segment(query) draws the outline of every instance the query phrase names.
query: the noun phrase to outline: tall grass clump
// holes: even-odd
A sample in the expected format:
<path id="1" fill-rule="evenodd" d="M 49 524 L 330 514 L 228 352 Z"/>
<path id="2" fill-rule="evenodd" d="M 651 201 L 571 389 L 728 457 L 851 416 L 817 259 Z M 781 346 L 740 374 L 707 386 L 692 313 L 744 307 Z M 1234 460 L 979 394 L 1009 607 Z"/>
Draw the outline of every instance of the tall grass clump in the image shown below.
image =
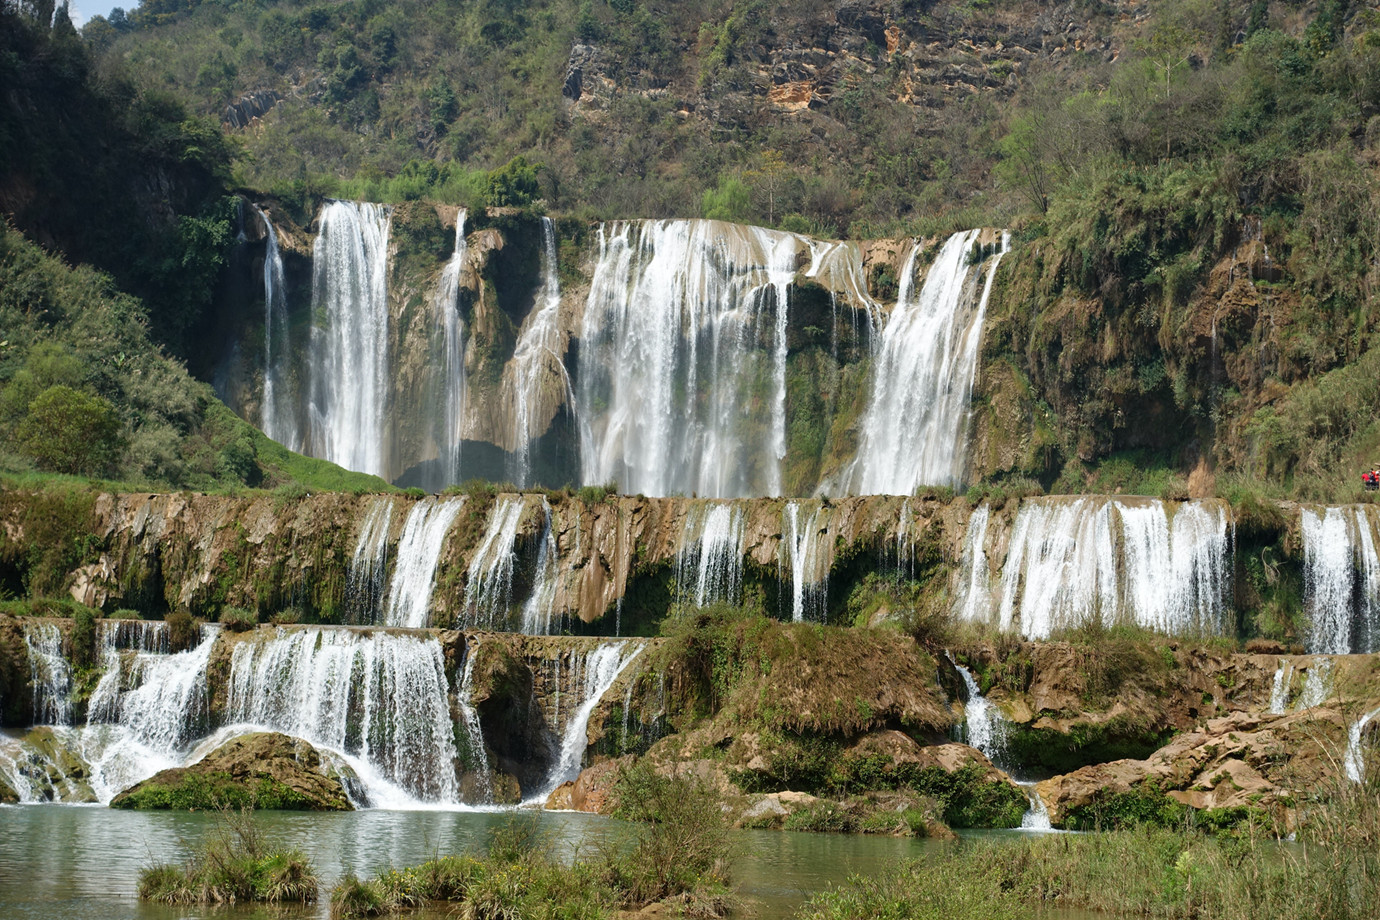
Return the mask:
<path id="1" fill-rule="evenodd" d="M 300 851 L 272 849 L 267 845 L 250 811 L 237 812 L 223 811 L 221 824 L 183 864 L 156 863 L 140 871 L 138 889 L 140 899 L 178 905 L 253 902 L 282 903 L 316 901 L 317 881 L 312 866 Z"/>

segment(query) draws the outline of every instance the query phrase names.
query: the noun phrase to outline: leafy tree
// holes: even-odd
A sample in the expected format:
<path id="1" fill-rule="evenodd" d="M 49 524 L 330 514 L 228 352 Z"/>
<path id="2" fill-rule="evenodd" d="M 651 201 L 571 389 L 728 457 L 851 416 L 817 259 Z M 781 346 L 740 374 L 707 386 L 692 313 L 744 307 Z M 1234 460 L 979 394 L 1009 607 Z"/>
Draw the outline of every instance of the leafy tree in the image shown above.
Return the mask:
<path id="1" fill-rule="evenodd" d="M 116 459 L 121 448 L 121 424 L 112 404 L 102 397 L 89 395 L 67 386 L 58 385 L 45 390 L 30 404 L 27 416 L 17 427 L 16 436 L 21 449 L 45 470 L 78 475 L 93 475 L 108 469 Z"/>
<path id="2" fill-rule="evenodd" d="M 502 167 L 489 173 L 484 195 L 486 205 L 493 207 L 527 207 L 539 195 L 539 186 L 536 167 L 529 164 L 525 157 L 520 155 L 515 157 Z"/>
<path id="3" fill-rule="evenodd" d="M 716 187 L 705 191 L 702 197 L 702 211 L 704 218 L 729 221 L 746 221 L 751 211 L 751 191 L 743 181 L 734 176 L 721 176 Z"/>

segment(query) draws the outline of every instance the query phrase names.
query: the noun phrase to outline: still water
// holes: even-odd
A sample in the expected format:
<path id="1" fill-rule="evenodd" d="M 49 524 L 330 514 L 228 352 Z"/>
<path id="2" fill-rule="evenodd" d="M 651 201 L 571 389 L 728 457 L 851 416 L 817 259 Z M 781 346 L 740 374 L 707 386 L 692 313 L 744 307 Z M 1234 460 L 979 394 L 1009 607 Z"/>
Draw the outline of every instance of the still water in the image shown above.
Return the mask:
<path id="1" fill-rule="evenodd" d="M 369 810 L 345 813 L 259 813 L 256 817 L 271 844 L 304 850 L 317 871 L 323 901 L 304 910 L 237 908 L 167 908 L 140 903 L 136 896 L 137 872 L 151 862 L 181 860 L 209 832 L 217 829 L 218 816 L 192 813 L 128 812 L 88 806 L 25 805 L 0 807 L 0 918 L 7 920 L 194 920 L 254 920 L 327 917 L 329 890 L 347 872 L 366 878 L 385 868 L 415 865 L 438 854 L 461 853 L 482 847 L 489 829 L 509 821 L 510 811 L 425 812 Z M 778 920 L 789 916 L 809 894 L 845 880 L 852 873 L 874 874 L 896 859 L 918 856 L 949 844 L 925 840 L 744 830 L 733 835 L 739 854 L 733 874 L 742 894 L 756 900 L 758 920 Z M 567 858 L 597 845 L 600 838 L 621 830 L 618 822 L 583 813 L 537 813 L 554 851 Z"/>

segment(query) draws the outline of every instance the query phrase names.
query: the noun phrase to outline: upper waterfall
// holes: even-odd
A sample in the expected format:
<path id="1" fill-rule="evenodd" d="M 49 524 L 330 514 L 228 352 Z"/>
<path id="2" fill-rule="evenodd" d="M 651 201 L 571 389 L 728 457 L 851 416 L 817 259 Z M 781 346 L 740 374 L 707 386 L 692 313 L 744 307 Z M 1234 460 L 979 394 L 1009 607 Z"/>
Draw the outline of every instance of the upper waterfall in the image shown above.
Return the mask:
<path id="1" fill-rule="evenodd" d="M 296 415 L 288 385 L 287 357 L 290 353 L 285 277 L 276 231 L 270 218 L 262 209 L 254 208 L 265 229 L 266 247 L 263 269 L 263 283 L 265 306 L 263 391 L 261 403 L 261 428 L 267 436 L 293 449 L 299 448 Z"/>
<path id="2" fill-rule="evenodd" d="M 441 377 L 442 404 L 436 432 L 437 450 L 441 467 L 433 485 L 439 487 L 460 481 L 460 453 L 463 434 L 466 388 L 464 361 L 464 326 L 459 314 L 459 297 L 461 276 L 468 255 L 465 234 L 466 211 L 462 209 L 457 213 L 454 249 L 450 258 L 443 269 L 433 301 L 438 335 L 441 341 L 442 360 L 437 370 Z"/>
<path id="3" fill-rule="evenodd" d="M 986 309 L 996 270 L 1009 238 L 1004 233 L 997 253 L 986 261 L 985 281 L 981 260 L 971 257 L 981 231 L 972 230 L 952 235 L 940 249 L 917 296 L 914 292 L 914 275 L 923 244 L 914 244 L 901 275 L 897 306 L 883 330 L 872 376 L 872 391 L 851 476 L 851 491 L 857 494 L 910 494 L 919 485 L 959 485 L 963 478 L 970 400 Z"/>
<path id="4" fill-rule="evenodd" d="M 559 319 L 561 297 L 554 226 L 550 219 L 542 217 L 541 281 L 533 311 L 526 320 L 518 339 L 512 360 L 505 369 L 504 398 L 512 403 L 512 431 L 510 435 L 513 460 L 513 482 L 521 488 L 532 484 L 530 449 L 532 440 L 539 437 L 549 419 L 540 415 L 541 400 L 546 390 L 555 387 L 572 402 L 571 385 L 563 360 Z"/>
<path id="5" fill-rule="evenodd" d="M 390 439 L 387 430 L 389 364 L 388 357 L 388 254 L 391 211 L 383 205 L 330 200 L 323 208 L 313 258 L 313 324 L 310 349 L 310 435 L 307 451 L 352 470 L 386 476 Z"/>

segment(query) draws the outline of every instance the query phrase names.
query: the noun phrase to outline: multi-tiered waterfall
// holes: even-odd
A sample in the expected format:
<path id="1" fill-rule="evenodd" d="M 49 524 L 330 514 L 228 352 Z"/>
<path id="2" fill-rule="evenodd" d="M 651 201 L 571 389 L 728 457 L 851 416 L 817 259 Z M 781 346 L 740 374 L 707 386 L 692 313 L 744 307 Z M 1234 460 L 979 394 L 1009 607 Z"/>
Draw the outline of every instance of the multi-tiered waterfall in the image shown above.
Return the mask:
<path id="1" fill-rule="evenodd" d="M 313 260 L 312 310 L 316 318 L 311 335 L 309 398 L 310 431 L 305 451 L 357 471 L 387 476 L 389 465 L 388 449 L 393 439 L 387 422 L 389 373 L 388 251 L 390 224 L 390 209 L 377 204 L 331 201 L 322 209 Z"/>
<path id="2" fill-rule="evenodd" d="M 1377 554 L 1377 510 L 1369 505 L 1301 509 L 1301 520 L 1304 549 L 1305 601 L 1311 620 L 1308 642 L 1309 651 L 1320 654 L 1370 653 L 1380 650 L 1380 558 Z"/>
<path id="3" fill-rule="evenodd" d="M 919 485 L 958 485 L 963 478 L 971 394 L 987 305 L 996 270 L 1008 239 L 1003 235 L 999 251 L 985 261 L 971 257 L 980 232 L 974 230 L 952 235 L 940 249 L 917 295 L 913 293 L 916 265 L 923 244 L 914 244 L 901 274 L 898 302 L 883 331 L 873 373 L 871 398 L 861 426 L 861 440 L 848 485 L 852 494 L 909 494 Z"/>

